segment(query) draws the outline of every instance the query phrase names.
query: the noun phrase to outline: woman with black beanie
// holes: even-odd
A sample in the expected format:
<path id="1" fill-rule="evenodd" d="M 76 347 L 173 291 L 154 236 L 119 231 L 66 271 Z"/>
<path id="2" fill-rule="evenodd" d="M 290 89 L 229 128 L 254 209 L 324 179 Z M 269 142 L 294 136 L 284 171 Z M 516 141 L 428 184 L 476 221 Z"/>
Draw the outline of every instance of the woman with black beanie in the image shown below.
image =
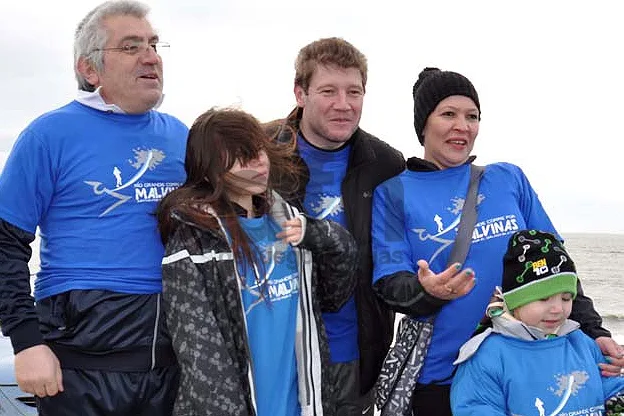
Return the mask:
<path id="1" fill-rule="evenodd" d="M 396 311 L 422 321 L 435 317 L 431 341 L 413 394 L 412 403 L 414 415 L 450 416 L 450 387 L 454 372 L 453 362 L 457 357 L 459 349 L 470 337 L 482 317 L 495 287 L 501 284 L 502 262 L 490 260 L 502 258 L 510 236 L 520 229 L 538 229 L 558 235 L 538 197 L 521 169 L 511 163 L 496 163 L 485 166 L 478 190 L 476 222 L 469 251 L 463 264 L 447 265 L 469 184 L 471 165 L 476 157 L 471 155 L 481 120 L 481 106 L 477 92 L 471 81 L 459 73 L 431 68 L 424 68 L 413 88 L 414 110 L 414 124 L 419 142 L 424 146 L 424 158 L 409 158 L 406 171 L 378 186 L 373 198 L 372 244 L 375 255 L 373 282 L 375 291 Z M 617 375 L 624 364 L 620 348 L 610 337 L 610 333 L 601 327 L 602 321 L 589 299 L 584 295 L 579 283 L 577 297 L 574 301 L 571 319 L 578 321 L 583 331 L 596 340 L 605 355 L 613 357 L 612 364 L 601 367 L 608 375 Z"/>

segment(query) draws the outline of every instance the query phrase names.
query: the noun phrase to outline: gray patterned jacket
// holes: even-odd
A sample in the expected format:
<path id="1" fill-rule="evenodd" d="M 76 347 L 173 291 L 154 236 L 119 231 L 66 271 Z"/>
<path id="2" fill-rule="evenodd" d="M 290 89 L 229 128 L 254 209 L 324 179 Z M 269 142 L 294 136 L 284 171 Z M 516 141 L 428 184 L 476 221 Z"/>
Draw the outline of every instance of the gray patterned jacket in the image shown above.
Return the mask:
<path id="1" fill-rule="evenodd" d="M 176 416 L 214 415 L 255 416 L 254 384 L 239 282 L 232 253 L 224 234 L 203 230 L 189 222 L 178 218 L 182 222 L 167 244 L 163 267 L 163 296 L 166 318 L 181 369 L 180 386 L 174 410 Z M 335 222 L 307 218 L 303 241 L 295 249 L 299 272 L 299 305 L 296 334 L 296 352 L 299 388 L 299 400 L 303 416 L 331 416 L 335 414 L 332 383 L 326 382 L 329 353 L 321 312 L 337 311 L 349 298 L 355 285 L 354 273 L 356 265 L 357 249 L 352 236 Z M 270 215 L 280 224 L 288 218 L 292 218 L 299 213 L 276 194 Z"/>

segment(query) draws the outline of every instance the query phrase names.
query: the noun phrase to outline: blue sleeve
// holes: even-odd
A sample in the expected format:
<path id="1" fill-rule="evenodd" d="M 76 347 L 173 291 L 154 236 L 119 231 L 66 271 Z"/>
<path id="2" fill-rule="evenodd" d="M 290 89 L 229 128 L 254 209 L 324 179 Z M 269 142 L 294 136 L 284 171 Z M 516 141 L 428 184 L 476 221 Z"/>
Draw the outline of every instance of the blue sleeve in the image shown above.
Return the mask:
<path id="1" fill-rule="evenodd" d="M 54 190 L 56 175 L 53 168 L 52 157 L 48 148 L 42 141 L 38 134 L 28 127 L 18 138 L 10 154 L 0 177 L 0 218 L 30 233 L 34 234 L 42 216 L 44 216 L 50 203 Z"/>
<path id="2" fill-rule="evenodd" d="M 563 240 L 557 232 L 536 193 L 525 174 L 519 167 L 512 165 L 516 171 L 516 173 L 520 187 L 520 196 L 519 205 L 528 229 L 534 229 L 550 232 L 556 235 L 558 239 Z"/>
<path id="3" fill-rule="evenodd" d="M 618 394 L 624 394 L 624 377 L 618 376 L 610 377 L 602 376 L 603 390 L 605 394 L 605 401 L 610 398 Z"/>
<path id="4" fill-rule="evenodd" d="M 381 278 L 400 271 L 407 271 L 415 274 L 417 269 L 411 255 L 411 249 L 406 235 L 404 209 L 404 196 L 402 184 L 398 178 L 394 178 L 377 187 L 373 196 L 371 237 L 372 235 L 373 269 L 373 284 Z"/>
<path id="5" fill-rule="evenodd" d="M 506 400 L 502 388 L 503 384 L 497 369 L 485 362 L 480 357 L 489 355 L 484 351 L 479 351 L 467 361 L 460 364 L 454 377 L 451 388 L 451 405 L 453 416 L 506 416 Z M 502 367 L 499 362 L 498 368 Z"/>

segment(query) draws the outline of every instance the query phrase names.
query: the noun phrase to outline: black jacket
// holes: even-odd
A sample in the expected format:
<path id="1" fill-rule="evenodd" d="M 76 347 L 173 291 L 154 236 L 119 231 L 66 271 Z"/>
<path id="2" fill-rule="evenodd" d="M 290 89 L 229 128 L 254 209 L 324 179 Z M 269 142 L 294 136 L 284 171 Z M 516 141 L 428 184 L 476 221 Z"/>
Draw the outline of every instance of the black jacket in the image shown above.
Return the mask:
<path id="1" fill-rule="evenodd" d="M 412 316 L 429 316 L 439 311 L 448 301 L 437 298 L 426 293 L 413 273 L 405 271 L 401 271 L 379 279 L 375 284 L 375 290 L 395 311 Z M 584 294 L 580 280 L 577 282 L 577 295 L 573 302 L 572 313 L 570 318 L 580 323 L 582 331 L 594 339 L 603 336 L 611 337 L 610 332 L 602 327 L 602 318 L 594 308 L 592 300 Z M 407 163 L 407 169 L 418 171 L 432 171 L 438 169 L 434 164 L 418 158 L 410 158 Z M 475 157 L 471 157 L 467 162 L 471 164 Z"/>
<path id="2" fill-rule="evenodd" d="M 364 394 L 372 388 L 379 374 L 380 369 L 393 337 L 394 323 L 394 313 L 375 294 L 372 287 L 371 217 L 372 213 L 372 195 L 376 186 L 388 179 L 401 173 L 405 167 L 405 162 L 401 153 L 376 137 L 358 128 L 349 141 L 351 148 L 346 175 L 341 185 L 343 203 L 347 220 L 347 229 L 351 232 L 357 243 L 359 252 L 359 261 L 357 273 L 357 283 L 354 294 L 358 317 L 359 344 L 361 379 L 361 393 Z M 284 120 L 271 124 L 278 141 L 287 142 L 295 140 L 302 111 L 298 107 Z M 288 197 L 289 202 L 302 209 L 307 183 L 309 179 L 307 167 L 302 159 L 298 158 L 305 172 L 298 185 L 298 190 Z"/>
<path id="3" fill-rule="evenodd" d="M 37 313 L 34 304 L 34 299 L 31 295 L 30 274 L 28 265 L 32 252 L 30 245 L 35 239 L 35 235 L 0 219 L 0 323 L 2 327 L 2 331 L 5 336 L 10 336 L 15 354 L 26 348 L 43 343 L 43 337 L 39 330 L 39 323 Z"/>
<path id="4" fill-rule="evenodd" d="M 181 382 L 173 414 L 182 416 L 217 415 L 248 416 L 256 415 L 251 361 L 247 336 L 245 314 L 241 299 L 240 278 L 224 231 L 206 231 L 188 219 L 174 214 L 180 224 L 166 245 L 166 254 L 163 263 L 163 296 L 167 322 L 181 369 Z M 299 286 L 299 304 L 295 348 L 296 352 L 300 403 L 303 415 L 334 416 L 333 385 L 325 381 L 329 352 L 321 312 L 334 312 L 340 309 L 352 294 L 357 254 L 355 242 L 347 231 L 332 221 L 307 219 L 303 239 L 294 249 L 297 259 Z M 297 215 L 296 211 L 276 195 L 270 214 L 278 224 Z M 208 211 L 217 218 L 216 212 Z"/>

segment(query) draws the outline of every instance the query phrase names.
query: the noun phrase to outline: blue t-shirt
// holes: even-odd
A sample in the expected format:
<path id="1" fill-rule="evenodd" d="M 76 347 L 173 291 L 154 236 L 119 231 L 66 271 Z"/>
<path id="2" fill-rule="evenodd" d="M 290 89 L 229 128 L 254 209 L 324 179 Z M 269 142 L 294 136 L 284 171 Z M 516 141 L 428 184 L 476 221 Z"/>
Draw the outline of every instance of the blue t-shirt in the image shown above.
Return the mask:
<path id="1" fill-rule="evenodd" d="M 73 289 L 97 289 L 139 294 L 156 293 L 162 291 L 161 264 L 164 249 L 161 243 L 154 214 L 158 201 L 168 192 L 176 188 L 185 180 L 184 157 L 188 128 L 174 117 L 154 111 L 138 115 L 115 114 L 94 109 L 74 101 L 65 106 L 43 115 L 31 123 L 19 136 L 0 176 L 0 218 L 32 234 L 39 225 L 41 240 L 41 269 L 35 282 L 35 296 L 37 300 Z"/>
<path id="2" fill-rule="evenodd" d="M 269 217 L 265 215 L 258 218 L 240 218 L 241 225 L 251 240 L 260 266 L 246 265 L 238 268 L 244 271 L 246 284 L 242 291 L 243 304 L 245 311 L 253 372 L 258 416 L 290 416 L 299 414 L 297 366 L 295 351 L 296 324 L 299 296 L 299 284 L 296 257 L 291 246 L 276 239 L 275 235 L 282 229 Z"/>
<path id="3" fill-rule="evenodd" d="M 466 295 L 450 302 L 443 307 L 436 318 L 431 342 L 419 380 L 423 384 L 435 382 L 451 383 L 452 365 L 462 344 L 468 340 L 482 317 L 495 286 L 501 286 L 502 272 L 502 260 L 510 236 L 519 229 L 538 229 L 556 234 L 555 229 L 526 177 L 519 167 L 505 163 L 487 165 L 480 183 L 477 208 L 478 216 L 472 236 L 472 243 L 464 265 L 474 270 L 477 280 L 475 287 Z M 400 271 L 418 272 L 418 259 L 428 260 L 432 272 L 439 273 L 445 270 L 457 230 L 470 176 L 468 164 L 439 171 L 421 172 L 407 170 L 380 185 L 374 193 L 372 220 L 372 245 L 374 256 L 373 282 Z"/>
<path id="4" fill-rule="evenodd" d="M 497 334 L 489 335 L 480 346 L 476 353 L 465 362 L 459 365 L 451 391 L 451 400 L 453 416 L 481 415 L 572 415 L 601 416 L 605 414 L 604 403 L 607 399 L 624 390 L 624 378 L 601 376 L 598 364 L 606 362 L 595 342 L 578 329 L 567 335 L 555 338 L 535 341 L 528 341 Z"/>
<path id="5" fill-rule="evenodd" d="M 308 167 L 310 173 L 304 200 L 304 207 L 307 214 L 319 219 L 327 219 L 332 220 L 347 228 L 347 220 L 342 199 L 341 186 L 346 174 L 351 147 L 347 145 L 337 150 L 326 150 L 314 147 L 299 134 L 298 139 L 298 147 L 300 155 Z M 332 362 L 349 362 L 359 359 L 357 313 L 354 296 L 351 296 L 339 311 L 334 313 L 322 313 L 326 329 Z"/>

